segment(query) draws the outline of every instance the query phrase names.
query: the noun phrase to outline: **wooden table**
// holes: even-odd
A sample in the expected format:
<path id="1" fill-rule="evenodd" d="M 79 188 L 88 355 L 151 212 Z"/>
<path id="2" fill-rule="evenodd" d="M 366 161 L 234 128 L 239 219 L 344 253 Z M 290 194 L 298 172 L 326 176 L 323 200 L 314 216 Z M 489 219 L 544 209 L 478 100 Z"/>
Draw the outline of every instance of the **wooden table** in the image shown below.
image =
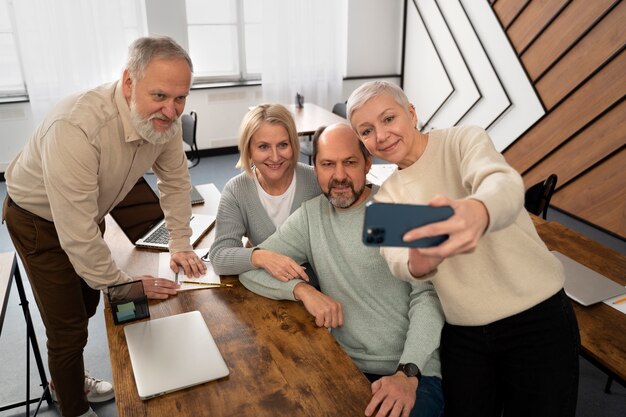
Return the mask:
<path id="1" fill-rule="evenodd" d="M 144 401 L 138 398 L 122 325 L 115 326 L 109 307 L 104 310 L 118 413 L 119 416 L 169 416 L 180 415 L 235 416 L 362 416 L 371 396 L 370 384 L 326 329 L 316 327 L 312 318 L 300 303 L 268 300 L 245 289 L 235 277 L 223 277 L 223 282 L 234 283 L 234 288 L 228 288 L 187 291 L 162 302 L 150 301 L 151 319 L 194 310 L 201 312 L 230 370 L 228 377 Z M 112 248 L 113 255 L 118 265 L 132 275 L 148 273 L 157 274 L 157 252 L 136 249 L 111 219 L 107 218 L 106 240 Z M 203 206 L 194 206 L 194 212 L 216 214 L 220 192 L 211 184 L 197 187 L 206 200 Z M 201 243 L 201 247 L 208 247 L 215 236 L 213 231 Z"/>
<path id="2" fill-rule="evenodd" d="M 294 105 L 287 106 L 294 117 L 297 131 L 300 136 L 307 136 L 311 137 L 320 126 L 327 126 L 336 123 L 347 123 L 347 120 L 315 104 L 305 102 L 302 108 L 298 108 Z"/>
<path id="3" fill-rule="evenodd" d="M 626 315 L 603 303 L 599 303 L 586 307 L 572 301 L 578 321 L 581 339 L 582 354 L 610 375 L 619 378 L 623 384 L 626 380 Z M 533 217 L 538 233 L 550 250 L 556 250 L 622 285 L 626 285 L 626 257 L 555 222 L 547 222 L 537 217 Z"/>

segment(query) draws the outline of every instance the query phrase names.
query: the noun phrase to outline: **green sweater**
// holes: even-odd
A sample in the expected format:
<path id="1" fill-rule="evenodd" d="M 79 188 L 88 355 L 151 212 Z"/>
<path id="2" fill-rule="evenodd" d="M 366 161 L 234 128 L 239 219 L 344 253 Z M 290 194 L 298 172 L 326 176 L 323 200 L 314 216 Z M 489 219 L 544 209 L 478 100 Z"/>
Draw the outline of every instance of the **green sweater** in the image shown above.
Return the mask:
<path id="1" fill-rule="evenodd" d="M 362 371 L 382 375 L 395 373 L 398 363 L 416 363 L 425 375 L 440 376 L 439 346 L 441 329 L 444 321 L 440 304 L 432 285 L 426 282 L 406 283 L 393 277 L 377 248 L 365 246 L 361 241 L 365 202 L 346 211 L 337 211 L 323 195 L 304 203 L 270 238 L 259 247 L 282 253 L 299 262 L 309 262 L 317 272 L 322 292 L 342 304 L 345 325 L 331 330 L 334 337 Z M 286 283 L 276 280 L 260 268 L 242 274 L 239 279 L 246 287 L 254 292 L 272 299 L 294 300 L 293 289 L 301 280 L 294 279 Z"/>

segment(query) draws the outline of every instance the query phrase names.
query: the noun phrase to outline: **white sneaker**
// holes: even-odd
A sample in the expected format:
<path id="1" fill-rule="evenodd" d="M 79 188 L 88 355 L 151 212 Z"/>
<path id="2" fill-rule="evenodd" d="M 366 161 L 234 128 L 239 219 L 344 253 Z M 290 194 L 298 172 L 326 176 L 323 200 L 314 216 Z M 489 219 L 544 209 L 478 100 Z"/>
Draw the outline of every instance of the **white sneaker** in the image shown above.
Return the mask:
<path id="1" fill-rule="evenodd" d="M 78 417 L 98 417 L 98 415 L 94 412 L 92 408 L 90 407 L 88 411 L 80 416 Z"/>
<path id="2" fill-rule="evenodd" d="M 89 403 L 95 403 L 107 401 L 111 399 L 115 396 L 113 387 L 111 383 L 91 377 L 86 370 L 85 375 L 84 389 Z M 50 380 L 50 393 L 53 401 L 58 402 L 53 382 Z"/>
<path id="3" fill-rule="evenodd" d="M 85 373 L 85 382 L 84 387 L 87 398 L 90 403 L 95 403 L 107 401 L 115 397 L 114 389 L 111 383 L 91 377 L 87 370 Z"/>

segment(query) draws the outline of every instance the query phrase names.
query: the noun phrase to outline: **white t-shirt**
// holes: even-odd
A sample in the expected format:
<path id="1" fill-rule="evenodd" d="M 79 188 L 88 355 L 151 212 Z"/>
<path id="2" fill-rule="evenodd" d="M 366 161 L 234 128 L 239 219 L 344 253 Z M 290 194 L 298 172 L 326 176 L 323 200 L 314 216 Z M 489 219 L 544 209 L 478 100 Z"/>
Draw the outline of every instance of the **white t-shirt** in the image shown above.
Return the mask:
<path id="1" fill-rule="evenodd" d="M 286 191 L 282 195 L 275 196 L 268 194 L 263 188 L 259 182 L 255 171 L 253 176 L 261 203 L 268 215 L 276 227 L 282 224 L 287 219 L 290 214 L 290 210 L 293 204 L 296 187 L 296 174 L 295 171 L 291 183 Z"/>

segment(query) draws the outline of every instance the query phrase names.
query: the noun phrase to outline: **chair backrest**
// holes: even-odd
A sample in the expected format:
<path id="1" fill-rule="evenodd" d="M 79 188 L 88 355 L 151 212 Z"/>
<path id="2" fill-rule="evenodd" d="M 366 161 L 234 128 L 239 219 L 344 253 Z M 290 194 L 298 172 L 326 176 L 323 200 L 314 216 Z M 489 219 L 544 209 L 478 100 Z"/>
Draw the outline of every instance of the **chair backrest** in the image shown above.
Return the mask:
<path id="1" fill-rule="evenodd" d="M 536 215 L 541 215 L 545 220 L 547 216 L 547 212 L 551 198 L 554 192 L 557 181 L 557 174 L 550 174 L 546 179 L 528 188 L 525 193 L 525 201 L 524 205 L 527 211 Z"/>
<path id="2" fill-rule="evenodd" d="M 333 113 L 342 117 L 345 118 L 347 117 L 346 110 L 346 103 L 344 102 L 337 102 L 333 107 L 332 111 Z"/>
<path id="3" fill-rule="evenodd" d="M 196 145 L 197 116 L 195 112 L 193 110 L 188 114 L 184 114 L 181 116 L 182 132 L 183 141 L 189 145 L 193 149 Z"/>

